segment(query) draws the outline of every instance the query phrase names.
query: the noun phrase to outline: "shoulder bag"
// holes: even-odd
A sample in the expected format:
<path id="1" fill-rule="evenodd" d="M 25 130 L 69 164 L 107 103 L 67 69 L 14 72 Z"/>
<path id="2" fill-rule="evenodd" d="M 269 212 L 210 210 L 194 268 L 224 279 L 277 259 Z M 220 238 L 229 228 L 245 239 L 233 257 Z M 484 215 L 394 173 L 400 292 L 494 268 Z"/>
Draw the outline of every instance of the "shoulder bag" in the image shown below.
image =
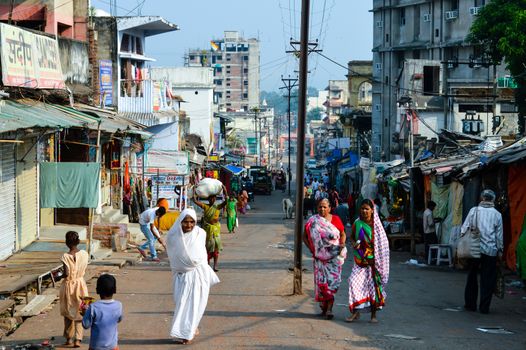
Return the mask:
<path id="1" fill-rule="evenodd" d="M 462 259 L 471 258 L 480 258 L 480 232 L 478 228 L 478 206 L 475 210 L 474 219 L 472 219 L 470 225 L 468 229 L 459 239 L 457 245 L 457 257 Z"/>

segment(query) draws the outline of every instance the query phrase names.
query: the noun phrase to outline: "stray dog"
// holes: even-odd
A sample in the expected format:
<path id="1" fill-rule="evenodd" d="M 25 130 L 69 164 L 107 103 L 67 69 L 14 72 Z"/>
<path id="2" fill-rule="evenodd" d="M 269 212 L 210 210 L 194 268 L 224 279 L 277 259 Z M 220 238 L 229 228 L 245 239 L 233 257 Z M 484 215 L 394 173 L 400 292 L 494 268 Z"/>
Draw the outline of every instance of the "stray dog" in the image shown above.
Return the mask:
<path id="1" fill-rule="evenodd" d="M 294 204 L 289 198 L 285 198 L 282 200 L 282 204 L 284 215 L 285 215 L 284 219 L 292 219 L 294 211 Z"/>

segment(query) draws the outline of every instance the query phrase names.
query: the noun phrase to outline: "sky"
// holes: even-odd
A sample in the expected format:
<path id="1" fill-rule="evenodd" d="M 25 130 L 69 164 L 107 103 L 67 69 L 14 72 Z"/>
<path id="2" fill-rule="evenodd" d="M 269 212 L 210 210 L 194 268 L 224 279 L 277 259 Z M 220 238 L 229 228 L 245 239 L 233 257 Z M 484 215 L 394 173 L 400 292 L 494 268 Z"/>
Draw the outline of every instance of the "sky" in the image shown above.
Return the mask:
<path id="1" fill-rule="evenodd" d="M 151 66 L 183 66 L 185 53 L 190 49 L 210 49 L 210 40 L 223 38 L 223 31 L 228 30 L 238 31 L 246 38 L 260 38 L 261 83 L 261 90 L 276 91 L 282 86 L 281 75 L 295 77 L 299 62 L 294 55 L 284 51 L 292 49 L 289 43 L 291 37 L 300 41 L 301 0 L 202 0 L 198 1 L 178 0 L 117 0 L 117 15 L 158 15 L 179 26 L 181 30 L 147 38 L 145 50 L 146 54 L 157 59 Z M 344 66 L 351 60 L 372 60 L 373 18 L 369 11 L 372 7 L 372 1 L 354 0 L 311 0 L 311 10 L 309 32 L 310 41 L 318 39 L 319 47 L 324 55 Z M 325 89 L 329 80 L 345 80 L 346 69 L 314 53 L 309 54 L 309 70 L 308 85 L 320 89 Z M 91 6 L 110 12 L 110 0 L 91 0 Z"/>

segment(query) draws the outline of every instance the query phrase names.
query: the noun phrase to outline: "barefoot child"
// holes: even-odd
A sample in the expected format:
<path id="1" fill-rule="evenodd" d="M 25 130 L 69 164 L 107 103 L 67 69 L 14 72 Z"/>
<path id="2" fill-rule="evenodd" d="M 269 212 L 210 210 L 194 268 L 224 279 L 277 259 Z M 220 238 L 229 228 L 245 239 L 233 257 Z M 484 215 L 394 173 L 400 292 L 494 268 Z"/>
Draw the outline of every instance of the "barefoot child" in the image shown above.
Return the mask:
<path id="1" fill-rule="evenodd" d="M 84 277 L 85 272 L 88 264 L 88 255 L 86 251 L 76 248 L 80 242 L 78 233 L 73 231 L 67 231 L 65 238 L 65 242 L 70 251 L 62 256 L 61 260 L 64 267 L 64 281 L 62 282 L 59 295 L 60 299 L 60 312 L 64 319 L 64 336 L 66 339 L 65 345 L 68 346 L 80 347 L 81 342 L 83 335 L 83 331 L 81 323 L 82 317 L 79 312 L 79 308 L 81 303 L 81 297 L 88 296 L 88 291 Z"/>
<path id="2" fill-rule="evenodd" d="M 108 350 L 106 349 L 118 350 L 118 335 L 117 324 L 122 320 L 122 305 L 119 301 L 113 300 L 113 296 L 116 292 L 116 281 L 114 277 L 108 274 L 102 274 L 97 281 L 96 291 L 99 295 L 101 300 L 91 304 L 86 311 L 82 321 L 82 326 L 86 329 L 91 328 L 91 332 L 89 350 Z"/>

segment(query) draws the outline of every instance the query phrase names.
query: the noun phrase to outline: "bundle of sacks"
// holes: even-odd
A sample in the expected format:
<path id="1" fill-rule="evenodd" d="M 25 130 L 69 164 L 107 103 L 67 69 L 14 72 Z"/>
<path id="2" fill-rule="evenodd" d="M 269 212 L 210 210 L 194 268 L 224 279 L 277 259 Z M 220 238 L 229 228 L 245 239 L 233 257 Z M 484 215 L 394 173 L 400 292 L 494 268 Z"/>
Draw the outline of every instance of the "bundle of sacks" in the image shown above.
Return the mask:
<path id="1" fill-rule="evenodd" d="M 211 178 L 204 178 L 195 186 L 194 190 L 196 194 L 199 198 L 207 198 L 213 195 L 218 195 L 221 193 L 223 184 L 219 180 Z"/>

